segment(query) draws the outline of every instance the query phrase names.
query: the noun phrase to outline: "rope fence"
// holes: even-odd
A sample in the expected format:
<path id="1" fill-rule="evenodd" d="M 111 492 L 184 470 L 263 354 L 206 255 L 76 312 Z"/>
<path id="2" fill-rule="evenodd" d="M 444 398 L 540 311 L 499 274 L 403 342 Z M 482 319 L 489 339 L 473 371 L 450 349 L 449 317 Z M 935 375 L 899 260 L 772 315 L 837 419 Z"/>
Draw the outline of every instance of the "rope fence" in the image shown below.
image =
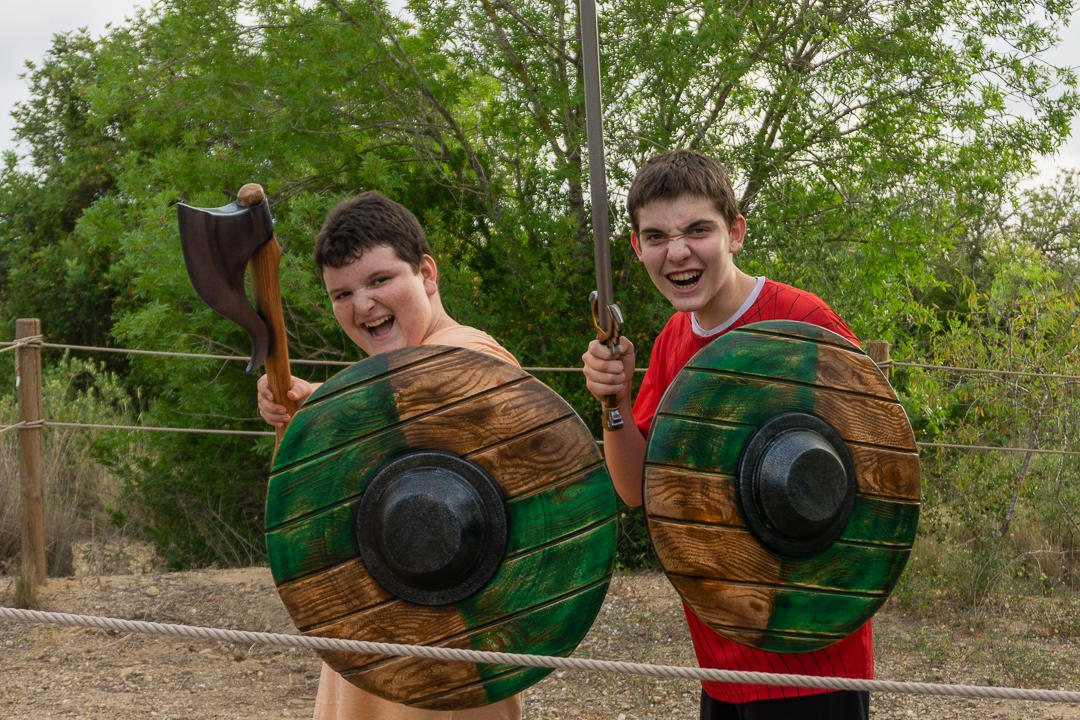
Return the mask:
<path id="1" fill-rule="evenodd" d="M 906 367 L 938 371 L 945 371 L 972 374 L 979 374 L 1056 379 L 1080 382 L 1080 375 L 1076 375 L 1056 373 L 1043 373 L 997 369 L 976 368 L 957 366 L 938 365 L 901 361 L 890 360 L 885 363 L 880 363 L 878 367 Z"/>
<path id="2" fill-rule="evenodd" d="M 20 347 L 35 346 L 41 346 L 43 342 L 43 336 L 39 335 L 35 335 L 10 342 L 0 342 L 0 353 L 18 349 Z"/>
<path id="3" fill-rule="evenodd" d="M 276 434 L 271 431 L 168 427 L 137 425 L 117 425 L 44 421 L 22 422 L 0 427 L 0 435 L 8 431 L 26 428 L 58 427 L 136 432 L 166 432 L 196 434 L 271 437 Z M 918 448 L 928 448 L 951 449 L 970 451 L 986 451 L 1071 457 L 1080 456 L 1080 451 L 1073 451 L 1044 448 L 1033 448 L 929 442 L 915 442 Z"/>
<path id="4" fill-rule="evenodd" d="M 240 430 L 199 428 L 168 427 L 137 425 L 121 425 L 43 421 L 22 422 L 6 426 L 0 426 L 0 434 L 8 430 L 26 428 L 56 427 L 67 428 L 130 431 L 165 432 L 197 434 L 256 436 L 274 436 L 275 432 L 269 431 Z"/>
<path id="5" fill-rule="evenodd" d="M 1080 703 L 1080 691 L 1032 689 L 954 684 L 891 681 L 754 672 L 496 652 L 451 648 L 383 643 L 299 635 L 291 635 L 161 623 L 0 607 L 0 618 L 17 622 L 93 628 L 109 631 L 161 635 L 242 644 L 250 644 L 402 657 L 417 657 L 443 661 L 534 667 L 604 673 L 623 673 L 658 678 L 892 693 L 1065 703 Z M 36 436 L 47 427 L 135 432 L 139 431 L 252 436 L 274 436 L 272 431 L 55 422 L 40 417 L 40 351 L 44 348 L 69 351 L 94 352 L 232 362 L 248 362 L 247 356 L 145 350 L 48 343 L 38 330 L 10 342 L 0 342 L 0 353 L 15 351 L 19 377 L 20 409 L 26 384 L 37 383 L 38 407 L 15 424 L 0 426 L 0 436 L 11 430 L 29 431 L 25 436 Z M 904 368 L 1008 377 L 1046 378 L 1080 383 L 1080 375 L 945 366 L 888 359 L 887 346 L 883 358 L 873 358 L 881 369 Z M 917 447 L 1066 456 L 1080 456 L 1080 451 L 1039 448 L 928 442 L 916 442 Z M 39 576 L 38 584 L 44 581 L 44 548 L 35 551 L 40 558 L 24 561 L 24 576 Z M 347 361 L 308 359 L 291 360 L 294 365 L 346 367 L 354 363 Z M 543 367 L 524 367 L 524 371 L 536 373 L 579 373 L 581 368 Z"/>
<path id="6" fill-rule="evenodd" d="M 42 334 L 0 343 L 0 353 L 20 347 L 32 346 L 54 349 L 179 358 L 247 362 L 246 356 L 147 350 L 54 343 L 45 343 Z M 0 427 L 0 435 L 10 430 L 34 427 L 63 427 L 84 429 L 159 432 L 267 437 L 275 435 L 272 431 L 92 424 L 44 421 L 36 424 L 18 423 Z M 1080 375 L 1045 373 L 926 364 L 888 359 L 874 362 L 884 370 L 899 367 L 977 374 L 1045 378 L 1080 382 Z M 1047 448 L 1012 447 L 934 442 L 916 442 L 916 447 L 978 451 L 990 451 L 1071 457 L 1080 456 L 1080 452 Z M 349 361 L 306 359 L 290 359 L 291 364 L 316 366 L 347 367 L 354 363 Z M 580 373 L 580 367 L 525 366 L 525 372 Z M 644 372 L 646 368 L 638 368 L 637 372 Z"/>
<path id="7" fill-rule="evenodd" d="M 35 346 L 44 348 L 106 353 L 163 357 L 246 362 L 251 359 L 246 356 L 179 352 L 62 344 L 44 342 L 42 335 L 13 341 L 0 342 L 0 353 L 26 346 Z M 290 358 L 290 365 L 344 367 L 352 365 L 354 361 Z M 522 367 L 526 372 L 579 373 L 581 368 L 540 366 Z M 638 370 L 644 373 L 644 368 Z"/>
<path id="8" fill-rule="evenodd" d="M 411 645 L 182 625 L 0 607 L 0 617 L 18 622 L 93 628 L 107 631 L 150 634 L 249 645 L 261 645 L 401 657 L 415 657 L 442 661 L 546 668 L 587 672 L 629 674 L 656 678 L 798 687 L 831 690 L 847 690 L 988 699 L 1019 700 L 1062 703 L 1080 703 L 1080 692 L 1076 691 L 864 679 L 741 671 L 580 658 L 511 653 L 418 645 Z"/>
<path id="9" fill-rule="evenodd" d="M 23 370 L 17 371 L 20 414 L 19 422 L 0 426 L 0 437 L 13 430 L 19 430 L 20 455 L 27 458 L 26 474 L 40 476 L 41 456 L 41 431 L 45 428 L 65 428 L 105 431 L 175 433 L 229 436 L 271 437 L 276 434 L 269 429 L 231 429 L 67 422 L 52 421 L 42 416 L 40 353 L 44 348 L 68 351 L 95 352 L 230 362 L 248 362 L 247 356 L 134 349 L 46 342 L 37 319 L 21 319 L 16 322 L 17 338 L 13 341 L 0 342 L 0 353 L 16 350 L 16 369 L 23 365 Z M 894 360 L 889 357 L 888 343 L 880 341 L 866 341 L 865 349 L 875 363 L 886 373 L 895 368 L 903 368 L 1012 377 L 1039 377 L 1080 383 L 1080 375 L 1044 373 L 939 365 Z M 1036 456 L 1077 457 L 1080 451 L 1043 447 L 1015 447 L 999 445 L 934 442 L 915 442 L 917 448 L 982 452 L 995 452 Z M 347 361 L 300 358 L 290 361 L 297 365 L 346 367 L 354 363 Z M 536 366 L 523 368 L 526 372 L 579 373 L 580 368 Z M 39 479 L 30 478 L 27 493 L 35 502 L 43 496 Z M 44 579 L 44 549 L 39 547 L 34 575 Z M 42 520 L 33 524 L 43 525 Z"/>
<path id="10" fill-rule="evenodd" d="M 11 341 L 0 341 L 0 353 L 24 346 L 36 346 L 44 348 L 120 354 L 246 362 L 251 359 L 247 356 L 148 350 L 95 346 L 76 345 L 44 342 L 43 335 Z M 1080 382 L 1080 375 L 981 368 L 920 363 L 890 359 L 875 363 L 882 369 L 901 367 L 939 371 L 979 374 L 1056 379 Z M 290 364 L 301 365 L 345 367 L 352 365 L 355 361 L 290 358 Z M 521 369 L 529 372 L 580 373 L 581 367 L 525 366 Z M 638 372 L 644 372 L 646 368 L 637 368 Z"/>

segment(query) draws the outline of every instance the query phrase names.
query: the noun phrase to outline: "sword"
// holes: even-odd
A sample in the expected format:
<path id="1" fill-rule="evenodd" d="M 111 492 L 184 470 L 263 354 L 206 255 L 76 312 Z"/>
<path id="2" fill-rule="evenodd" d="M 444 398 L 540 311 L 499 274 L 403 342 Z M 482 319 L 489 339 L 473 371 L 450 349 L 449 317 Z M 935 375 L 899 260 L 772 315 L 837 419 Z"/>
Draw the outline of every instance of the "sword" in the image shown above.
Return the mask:
<path id="1" fill-rule="evenodd" d="M 594 241 L 594 259 L 597 289 L 590 294 L 591 311 L 598 339 L 617 354 L 623 323 L 621 311 L 613 301 L 609 236 L 607 193 L 604 153 L 597 14 L 595 0 L 580 0 L 579 19 L 584 80 L 588 158 Z M 619 430 L 623 425 L 623 420 L 616 406 L 614 395 L 602 398 L 604 428 L 610 430 Z"/>

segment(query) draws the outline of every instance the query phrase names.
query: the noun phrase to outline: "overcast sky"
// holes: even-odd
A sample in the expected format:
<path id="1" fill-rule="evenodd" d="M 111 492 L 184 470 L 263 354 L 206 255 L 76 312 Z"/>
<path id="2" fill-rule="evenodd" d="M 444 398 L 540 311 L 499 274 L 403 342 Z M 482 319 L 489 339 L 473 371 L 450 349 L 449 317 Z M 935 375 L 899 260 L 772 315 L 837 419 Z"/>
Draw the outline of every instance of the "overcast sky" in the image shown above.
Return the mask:
<path id="1" fill-rule="evenodd" d="M 125 18 L 133 15 L 136 5 L 150 6 L 151 0 L 24 0 L 0 0 L 4 15 L 0 21 L 0 150 L 14 149 L 12 110 L 15 103 L 28 97 L 26 80 L 18 78 L 25 70 L 25 61 L 39 62 L 50 46 L 54 34 L 86 27 L 96 36 L 105 32 L 107 23 L 122 24 Z"/>
<path id="2" fill-rule="evenodd" d="M 87 26 L 94 35 L 104 33 L 107 23 L 120 24 L 133 14 L 136 6 L 149 6 L 153 0 L 0 0 L 5 9 L 0 27 L 0 151 L 15 147 L 12 133 L 13 123 L 10 113 L 15 103 L 27 97 L 26 82 L 18 77 L 25 69 L 25 60 L 40 61 L 50 45 L 53 34 Z M 1058 168 L 1080 168 L 1080 117 L 1074 123 L 1074 136 L 1057 157 L 1043 158 L 1039 163 L 1039 171 L 1043 180 L 1051 180 Z M 1080 65 L 1080 14 L 1078 14 L 1060 46 L 1050 57 L 1058 64 Z"/>

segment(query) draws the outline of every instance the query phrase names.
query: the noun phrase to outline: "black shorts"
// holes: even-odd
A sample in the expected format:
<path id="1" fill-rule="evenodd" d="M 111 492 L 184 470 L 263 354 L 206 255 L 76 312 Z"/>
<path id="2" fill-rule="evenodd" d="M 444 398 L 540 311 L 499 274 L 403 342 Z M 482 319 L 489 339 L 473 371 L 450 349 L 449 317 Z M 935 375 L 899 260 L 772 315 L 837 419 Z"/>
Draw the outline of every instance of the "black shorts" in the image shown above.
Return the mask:
<path id="1" fill-rule="evenodd" d="M 804 696 L 755 701 L 735 704 L 717 701 L 702 690 L 700 710 L 700 720 L 798 720 L 802 718 L 811 720 L 869 720 L 869 693 L 861 691 L 836 691 Z"/>

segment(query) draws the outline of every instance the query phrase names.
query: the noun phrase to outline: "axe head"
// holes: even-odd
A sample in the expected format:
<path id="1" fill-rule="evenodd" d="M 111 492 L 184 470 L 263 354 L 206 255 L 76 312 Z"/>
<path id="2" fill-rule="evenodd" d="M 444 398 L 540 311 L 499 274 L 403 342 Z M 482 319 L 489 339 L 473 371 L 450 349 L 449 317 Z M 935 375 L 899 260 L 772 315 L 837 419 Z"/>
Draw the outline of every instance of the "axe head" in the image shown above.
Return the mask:
<path id="1" fill-rule="evenodd" d="M 270 348 L 271 335 L 267 324 L 250 303 L 244 289 L 245 268 L 255 252 L 273 236 L 273 225 L 267 201 L 264 197 L 259 203 L 246 208 L 237 202 L 219 208 L 200 208 L 178 203 L 177 208 L 182 251 L 189 276 L 197 293 L 214 310 L 237 323 L 247 331 L 252 343 L 252 354 L 247 370 L 251 372 L 264 363 Z"/>

